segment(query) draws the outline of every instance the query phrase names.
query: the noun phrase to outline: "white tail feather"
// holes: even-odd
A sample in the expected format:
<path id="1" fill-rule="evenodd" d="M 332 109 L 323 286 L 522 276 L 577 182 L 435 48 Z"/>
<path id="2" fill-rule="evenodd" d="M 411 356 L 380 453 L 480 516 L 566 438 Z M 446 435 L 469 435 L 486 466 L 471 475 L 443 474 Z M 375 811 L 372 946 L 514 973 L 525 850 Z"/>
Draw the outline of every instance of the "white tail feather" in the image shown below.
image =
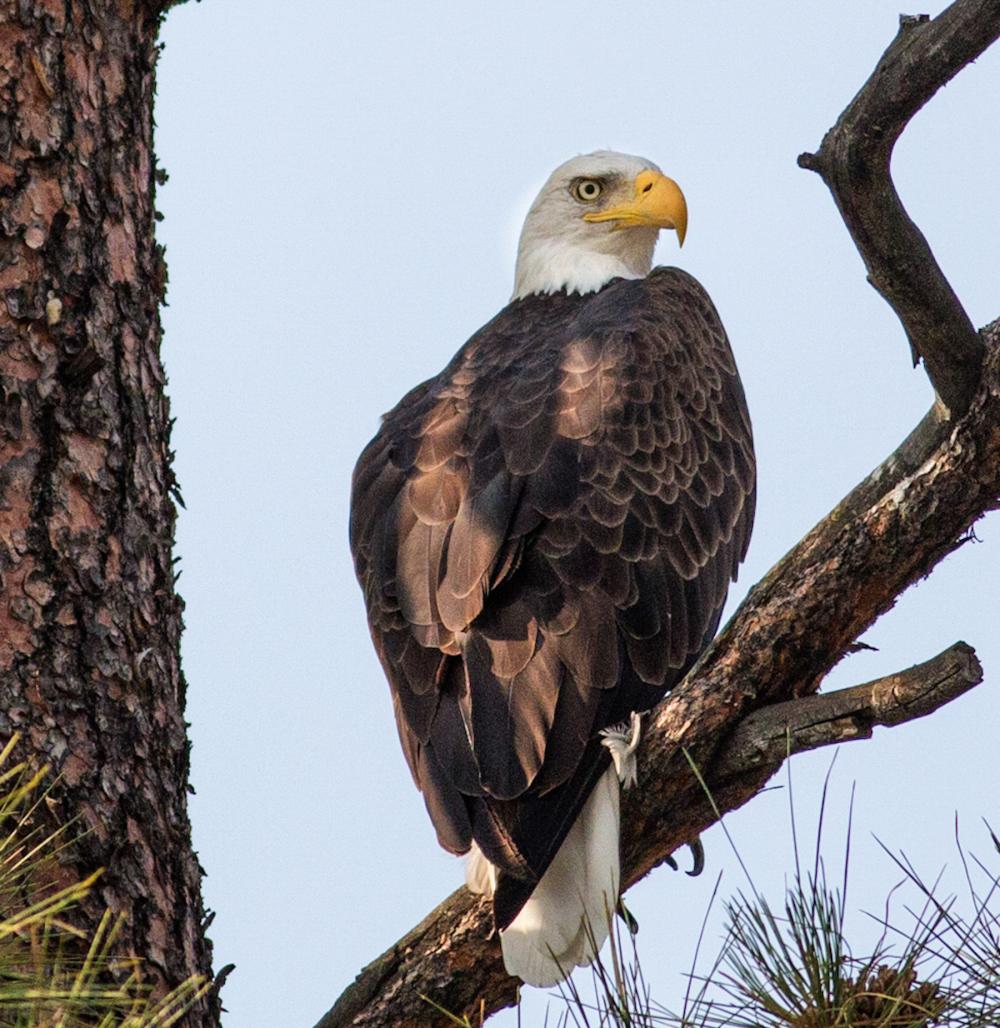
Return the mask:
<path id="1" fill-rule="evenodd" d="M 591 963 L 607 937 L 619 896 L 619 872 L 620 789 L 614 766 L 601 777 L 548 869 L 511 925 L 500 933 L 506 971 L 532 985 L 546 987 L 565 979 L 574 967 Z"/>

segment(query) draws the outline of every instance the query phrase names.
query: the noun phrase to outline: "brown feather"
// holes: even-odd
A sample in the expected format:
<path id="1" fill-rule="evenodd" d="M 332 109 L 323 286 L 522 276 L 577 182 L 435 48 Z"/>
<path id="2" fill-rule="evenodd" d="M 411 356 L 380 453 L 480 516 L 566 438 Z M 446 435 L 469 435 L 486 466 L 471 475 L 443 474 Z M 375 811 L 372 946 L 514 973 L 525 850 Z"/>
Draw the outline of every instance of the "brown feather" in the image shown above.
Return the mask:
<path id="1" fill-rule="evenodd" d="M 509 923 L 554 854 L 608 759 L 597 733 L 608 724 L 656 702 L 691 666 L 717 627 L 728 586 L 746 550 L 754 512 L 755 466 L 747 406 L 724 331 L 706 292 L 685 272 L 658 268 L 643 280 L 615 280 L 595 294 L 534 296 L 513 302 L 469 341 L 439 376 L 415 388 L 392 410 L 358 462 L 352 486 L 351 545 L 376 647 L 390 683 L 404 752 L 444 847 L 460 852 L 474 838 L 503 872 L 495 908 L 499 924 Z"/>

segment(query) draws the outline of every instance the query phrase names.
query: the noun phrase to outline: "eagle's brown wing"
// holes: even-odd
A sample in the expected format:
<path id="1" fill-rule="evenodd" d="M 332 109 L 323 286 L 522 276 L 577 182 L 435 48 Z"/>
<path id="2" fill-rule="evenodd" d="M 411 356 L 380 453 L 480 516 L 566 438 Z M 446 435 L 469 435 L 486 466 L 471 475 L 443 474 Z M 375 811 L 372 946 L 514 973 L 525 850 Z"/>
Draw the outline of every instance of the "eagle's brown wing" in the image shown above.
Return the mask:
<path id="1" fill-rule="evenodd" d="M 692 277 L 676 269 L 657 269 L 646 280 L 616 280 L 596 294 L 536 296 L 512 303 L 469 341 L 440 375 L 410 392 L 390 413 L 356 465 L 352 493 L 351 544 L 377 650 L 391 686 L 397 723 L 406 756 L 444 848 L 463 853 L 474 839 L 511 882 L 498 895 L 498 923 L 508 924 L 554 855 L 607 760 L 597 731 L 634 710 L 648 709 L 682 677 L 715 632 L 728 587 L 748 544 L 754 509 L 755 473 L 751 431 L 743 392 L 723 327 L 708 296 Z"/>

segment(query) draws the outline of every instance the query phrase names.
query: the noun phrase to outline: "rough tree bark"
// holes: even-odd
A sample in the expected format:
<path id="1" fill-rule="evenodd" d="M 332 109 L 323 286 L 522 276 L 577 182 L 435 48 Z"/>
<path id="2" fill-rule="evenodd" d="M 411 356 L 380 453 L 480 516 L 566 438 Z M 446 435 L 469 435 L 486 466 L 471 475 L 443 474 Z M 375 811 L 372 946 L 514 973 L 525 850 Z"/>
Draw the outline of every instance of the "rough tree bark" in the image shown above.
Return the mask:
<path id="1" fill-rule="evenodd" d="M 84 913 L 93 919 L 105 905 L 128 914 L 121 947 L 142 957 L 158 990 L 177 985 L 193 973 L 212 974 L 200 892 L 201 869 L 192 850 L 187 810 L 188 748 L 183 717 L 185 685 L 179 663 L 181 604 L 174 591 L 172 549 L 175 515 L 158 313 L 166 272 L 154 238 L 153 95 L 160 5 L 147 0 L 0 0 L 0 738 L 20 730 L 26 757 L 49 764 L 60 777 L 51 794 L 52 817 L 62 824 L 78 817 L 79 838 L 66 855 L 73 876 L 106 867 Z M 218 1000 L 213 996 L 185 1022 L 197 1026 L 218 1025 Z"/>
<path id="2" fill-rule="evenodd" d="M 892 147 L 912 116 L 941 87 L 1000 36 L 1000 0 L 958 0 L 936 19 L 902 17 L 899 33 L 866 83 L 825 138 L 818 152 L 798 159 L 827 182 L 875 286 L 900 316 L 915 359 L 922 359 L 938 395 L 933 408 L 905 441 L 758 583 L 700 663 L 649 718 L 640 752 L 639 787 L 627 794 L 623 808 L 623 877 L 630 886 L 718 819 L 690 765 L 699 767 L 722 814 L 752 799 L 791 752 L 870 736 L 873 725 L 896 725 L 928 713 L 980 682 L 983 674 L 971 648 L 961 642 L 927 663 L 877 682 L 821 696 L 813 695 L 825 675 L 907 586 L 925 576 L 943 557 L 963 543 L 973 522 L 1000 503 L 1000 320 L 977 333 L 921 235 L 902 207 L 888 171 Z M 316 1028 L 451 1023 L 434 1015 L 421 996 L 473 1019 L 514 1003 L 517 984 L 504 973 L 487 903 L 460 888 L 395 945 L 365 968 Z"/>

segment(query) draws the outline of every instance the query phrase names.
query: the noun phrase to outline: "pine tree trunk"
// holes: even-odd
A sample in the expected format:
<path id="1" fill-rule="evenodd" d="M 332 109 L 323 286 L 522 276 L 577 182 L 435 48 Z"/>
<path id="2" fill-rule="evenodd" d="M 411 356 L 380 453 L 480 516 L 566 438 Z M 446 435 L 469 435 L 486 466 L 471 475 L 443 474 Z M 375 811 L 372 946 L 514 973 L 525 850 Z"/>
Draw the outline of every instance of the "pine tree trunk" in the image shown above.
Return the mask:
<path id="1" fill-rule="evenodd" d="M 26 754 L 59 774 L 51 814 L 61 824 L 77 818 L 78 838 L 67 854 L 74 876 L 105 866 L 86 915 L 94 919 L 105 905 L 128 915 L 122 948 L 143 957 L 159 988 L 175 985 L 193 973 L 211 974 L 211 946 L 204 936 L 199 864 L 192 850 L 187 809 L 188 747 L 183 716 L 185 685 L 179 662 L 181 603 L 175 592 L 171 552 L 175 518 L 159 314 L 166 271 L 154 237 L 153 103 L 159 8 L 136 0 L 0 0 L 0 738 L 21 731 Z M 216 999 L 189 1017 L 188 1025 L 217 1025 Z"/>

